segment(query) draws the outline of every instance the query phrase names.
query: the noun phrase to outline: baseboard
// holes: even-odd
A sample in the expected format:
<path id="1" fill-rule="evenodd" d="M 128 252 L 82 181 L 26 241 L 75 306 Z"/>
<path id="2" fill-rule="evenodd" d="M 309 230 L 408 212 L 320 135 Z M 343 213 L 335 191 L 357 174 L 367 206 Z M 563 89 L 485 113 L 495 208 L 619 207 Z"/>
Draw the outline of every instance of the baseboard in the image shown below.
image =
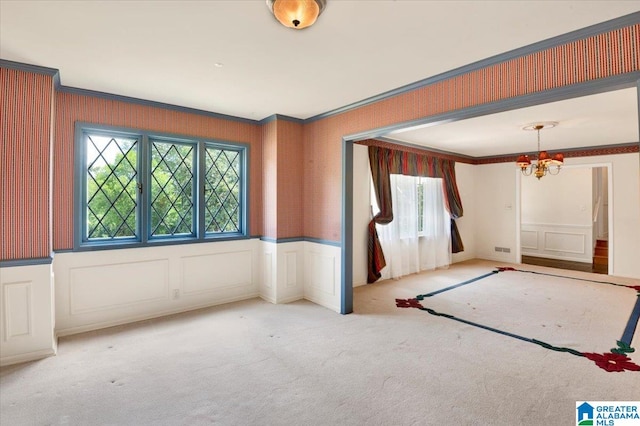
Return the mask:
<path id="1" fill-rule="evenodd" d="M 516 263 L 515 258 L 513 254 L 509 254 L 508 256 L 504 256 L 498 257 L 496 254 L 495 256 L 490 254 L 481 254 L 476 257 L 476 259 L 493 261 L 497 262 L 512 263 Z"/>
<path id="2" fill-rule="evenodd" d="M 274 300 L 273 298 L 260 294 L 259 297 L 260 298 L 265 301 L 272 304 L 276 304 L 275 298 Z"/>
<path id="3" fill-rule="evenodd" d="M 45 358 L 56 355 L 57 347 L 41 350 L 17 355 L 0 358 L 0 367 L 4 367 L 10 365 L 26 362 L 39 360 Z"/>
<path id="4" fill-rule="evenodd" d="M 300 295 L 294 295 L 280 300 L 276 303 L 283 304 L 289 303 L 304 299 L 304 296 Z"/>
<path id="5" fill-rule="evenodd" d="M 304 297 L 300 295 L 291 296 L 280 300 L 277 300 L 270 297 L 264 295 L 260 295 L 259 297 L 264 300 L 270 303 L 275 304 L 284 304 L 293 302 L 304 299 Z"/>
<path id="6" fill-rule="evenodd" d="M 305 295 L 303 299 L 308 301 L 326 308 L 338 313 L 340 313 L 340 307 L 338 306 L 334 306 L 318 299 Z"/>
<path id="7" fill-rule="evenodd" d="M 97 323 L 57 330 L 56 331 L 56 336 L 61 337 L 112 327 L 163 317 L 210 307 L 261 297 L 258 292 L 235 297 L 229 298 L 207 303 L 158 312 L 154 313 L 128 317 L 116 320 Z"/>
<path id="8" fill-rule="evenodd" d="M 583 258 L 560 256 L 544 254 L 539 254 L 521 253 L 522 256 L 526 256 L 540 258 L 546 258 L 556 260 L 561 260 L 588 264 L 592 264 L 592 260 L 587 260 Z"/>

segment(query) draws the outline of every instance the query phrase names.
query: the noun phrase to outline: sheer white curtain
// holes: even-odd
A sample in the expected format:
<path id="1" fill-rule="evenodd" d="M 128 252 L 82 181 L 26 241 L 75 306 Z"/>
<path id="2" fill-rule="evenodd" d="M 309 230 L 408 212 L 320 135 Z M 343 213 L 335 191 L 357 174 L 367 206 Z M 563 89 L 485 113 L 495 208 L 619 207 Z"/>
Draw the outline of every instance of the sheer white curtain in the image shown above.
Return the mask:
<path id="1" fill-rule="evenodd" d="M 416 177 L 392 174 L 390 177 L 394 219 L 389 225 L 376 225 L 387 266 L 381 271 L 382 279 L 397 278 L 424 270 L 447 266 L 450 262 L 450 234 L 449 215 L 444 206 L 442 179 Z M 378 209 L 373 195 L 374 214 Z"/>
<path id="2" fill-rule="evenodd" d="M 443 187 L 443 180 L 439 178 L 419 178 L 423 189 L 423 227 L 419 239 L 420 261 L 420 269 L 425 270 L 438 268 L 448 266 L 451 262 L 450 215 L 445 206 Z"/>

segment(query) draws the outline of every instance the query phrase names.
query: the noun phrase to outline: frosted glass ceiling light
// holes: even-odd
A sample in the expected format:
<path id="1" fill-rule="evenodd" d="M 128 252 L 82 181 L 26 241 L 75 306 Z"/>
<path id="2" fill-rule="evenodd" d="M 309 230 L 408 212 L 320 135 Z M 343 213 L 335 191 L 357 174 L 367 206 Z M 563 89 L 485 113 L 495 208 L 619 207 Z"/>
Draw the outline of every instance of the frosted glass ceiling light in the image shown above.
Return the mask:
<path id="1" fill-rule="evenodd" d="M 277 20 L 284 26 L 295 29 L 302 29 L 313 25 L 326 6 L 326 0 L 266 0 L 267 5 Z"/>

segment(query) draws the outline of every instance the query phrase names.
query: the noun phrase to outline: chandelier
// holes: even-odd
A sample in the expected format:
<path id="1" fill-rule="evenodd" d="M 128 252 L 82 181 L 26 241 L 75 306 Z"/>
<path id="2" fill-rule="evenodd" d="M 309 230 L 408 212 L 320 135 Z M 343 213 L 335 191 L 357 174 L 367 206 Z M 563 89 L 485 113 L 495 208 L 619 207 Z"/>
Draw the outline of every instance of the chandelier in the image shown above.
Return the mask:
<path id="1" fill-rule="evenodd" d="M 564 161 L 564 157 L 562 153 L 557 153 L 552 156 L 545 151 L 540 151 L 540 130 L 554 127 L 559 123 L 555 122 L 545 122 L 541 123 L 536 123 L 525 126 L 522 130 L 536 130 L 537 132 L 538 154 L 536 163 L 532 163 L 528 155 L 523 154 L 519 156 L 516 163 L 523 175 L 528 176 L 533 175 L 538 179 L 540 179 L 547 174 L 554 175 L 558 174 Z"/>
<path id="2" fill-rule="evenodd" d="M 267 5 L 277 20 L 284 26 L 295 29 L 302 29 L 313 25 L 318 17 L 323 11 L 326 5 L 326 0 L 266 0 Z"/>

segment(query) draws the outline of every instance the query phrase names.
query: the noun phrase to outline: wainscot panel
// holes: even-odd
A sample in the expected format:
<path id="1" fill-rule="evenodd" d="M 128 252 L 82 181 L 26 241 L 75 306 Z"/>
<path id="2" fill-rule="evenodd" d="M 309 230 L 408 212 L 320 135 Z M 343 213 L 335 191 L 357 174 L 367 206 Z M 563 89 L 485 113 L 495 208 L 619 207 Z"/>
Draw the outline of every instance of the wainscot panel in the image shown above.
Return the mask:
<path id="1" fill-rule="evenodd" d="M 264 257 L 264 268 L 263 279 L 260 291 L 260 296 L 264 299 L 272 303 L 286 303 L 305 298 L 305 291 L 303 283 L 304 276 L 303 273 L 307 266 L 304 262 L 304 242 L 302 241 L 275 243 L 277 242 L 262 241 Z"/>
<path id="2" fill-rule="evenodd" d="M 56 273 L 56 331 L 58 335 L 67 335 L 244 299 L 257 297 L 260 267 L 260 241 L 256 239 L 245 240 L 99 251 L 60 253 L 55 256 L 53 266 Z"/>
<path id="3" fill-rule="evenodd" d="M 53 289 L 52 265 L 19 266 L 0 268 L 0 365 L 6 365 L 38 359 L 55 354 L 57 346 L 54 334 Z"/>
<path id="4" fill-rule="evenodd" d="M 340 288 L 341 279 L 340 275 L 341 269 L 341 248 L 334 246 L 305 241 L 305 273 L 304 271 L 305 279 L 304 298 L 335 311 L 340 312 L 341 295 Z"/>
<path id="5" fill-rule="evenodd" d="M 592 254 L 593 250 L 591 246 L 592 236 L 592 227 L 585 225 L 563 224 L 529 223 L 523 223 L 521 226 L 521 241 L 522 255 L 549 258 L 588 263 L 592 263 Z"/>

